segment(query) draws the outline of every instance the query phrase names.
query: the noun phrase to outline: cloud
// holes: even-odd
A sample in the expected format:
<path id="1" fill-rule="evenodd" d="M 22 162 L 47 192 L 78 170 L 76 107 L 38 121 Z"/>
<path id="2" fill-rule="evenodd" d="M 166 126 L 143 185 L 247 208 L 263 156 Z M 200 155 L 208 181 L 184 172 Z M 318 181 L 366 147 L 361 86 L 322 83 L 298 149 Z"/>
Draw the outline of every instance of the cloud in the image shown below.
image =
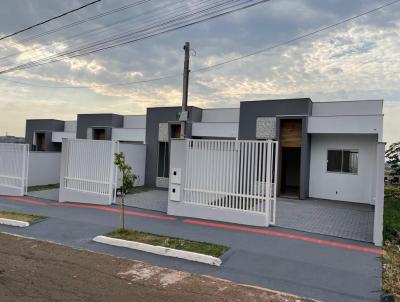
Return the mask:
<path id="1" fill-rule="evenodd" d="M 23 135 L 25 119 L 49 117 L 71 119 L 78 113 L 101 112 L 112 112 L 124 114 L 144 113 L 147 106 L 167 106 L 181 104 L 181 77 L 136 85 L 111 85 L 182 73 L 183 57 L 182 47 L 185 41 L 190 41 L 197 54 L 191 58 L 191 70 L 207 66 L 282 42 L 377 6 L 376 1 L 316 0 L 273 0 L 254 8 L 150 39 L 90 55 L 0 76 L 0 132 L 8 132 Z M 190 104 L 202 107 L 238 107 L 240 101 L 259 99 L 294 97 L 310 97 L 314 100 L 387 99 L 385 126 L 385 136 L 388 141 L 400 140 L 399 136 L 394 129 L 400 102 L 400 89 L 398 85 L 400 78 L 400 24 L 397 17 L 399 6 L 393 6 L 337 28 L 280 48 L 203 73 L 192 72 L 190 80 Z M 103 2 L 88 9 L 11 40 L 0 43 L 0 66 L 22 63 L 90 42 L 94 42 L 135 28 L 150 18 L 151 14 L 177 10 L 179 2 L 154 2 L 89 22 L 79 26 L 29 41 L 20 41 L 43 31 L 52 29 L 115 8 L 115 2 Z M 33 3 L 28 0 L 8 1 L 0 13 L 0 28 L 5 34 L 83 3 L 77 0 L 67 3 L 48 0 Z M 3 78 L 43 86 L 86 86 L 90 89 L 57 89 L 23 86 L 1 80 Z M 131 2 L 131 0 L 118 1 L 120 7 Z M 1 60 L 17 51 L 24 53 Z"/>

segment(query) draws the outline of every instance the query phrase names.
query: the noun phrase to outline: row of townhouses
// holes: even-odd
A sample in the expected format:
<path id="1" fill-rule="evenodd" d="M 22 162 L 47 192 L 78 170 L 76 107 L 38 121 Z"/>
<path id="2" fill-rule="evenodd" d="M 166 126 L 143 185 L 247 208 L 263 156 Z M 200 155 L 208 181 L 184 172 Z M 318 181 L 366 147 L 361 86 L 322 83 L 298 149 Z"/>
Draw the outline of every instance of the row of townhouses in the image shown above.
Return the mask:
<path id="1" fill-rule="evenodd" d="M 374 210 L 374 241 L 379 243 L 383 202 L 381 180 L 376 174 L 384 163 L 383 122 L 383 100 L 315 102 L 308 98 L 240 102 L 240 108 L 200 108 L 192 106 L 188 107 L 187 114 L 182 118 L 182 107 L 164 107 L 148 108 L 145 115 L 89 114 L 78 114 L 76 121 L 65 121 L 50 119 L 34 119 L 26 121 L 26 140 L 32 151 L 61 152 L 63 141 L 71 139 L 115 141 L 125 144 L 145 146 L 145 158 L 141 186 L 170 189 L 168 206 L 170 214 L 206 218 L 257 225 L 257 217 L 249 216 L 243 220 L 232 218 L 230 213 L 221 212 L 217 215 L 192 208 L 178 207 L 171 203 L 174 199 L 189 199 L 186 191 L 189 183 L 181 178 L 189 178 L 190 170 L 194 169 L 187 154 L 179 151 L 175 145 L 185 138 L 198 141 L 211 142 L 204 150 L 219 148 L 226 151 L 229 159 L 229 142 L 246 141 L 257 143 L 272 142 L 277 144 L 274 167 L 272 169 L 270 181 L 274 183 L 276 190 L 275 197 L 287 197 L 301 199 L 324 199 L 344 202 L 370 205 Z M 236 192 L 232 195 L 232 203 L 238 194 L 245 198 L 252 192 L 253 196 L 257 195 L 257 188 L 263 181 L 264 168 L 256 168 L 254 181 L 250 191 Z M 262 145 L 254 145 L 248 152 L 244 149 L 242 157 L 252 163 L 251 152 L 256 159 L 256 165 L 264 166 Z M 237 159 L 239 169 L 242 176 L 230 182 L 237 187 L 242 180 L 246 167 Z M 235 155 L 231 156 L 221 183 L 236 171 L 229 172 L 229 162 L 236 162 Z M 195 149 L 193 144 L 186 143 L 185 149 Z M 226 208 L 231 199 L 221 201 Z M 221 142 L 220 146 L 212 145 L 212 141 Z M 188 161 L 182 166 L 178 160 Z M 175 177 L 171 183 L 172 171 Z M 198 161 L 208 159 L 199 157 Z M 248 172 L 245 177 L 252 177 Z M 202 214 L 196 215 L 195 211 Z"/>

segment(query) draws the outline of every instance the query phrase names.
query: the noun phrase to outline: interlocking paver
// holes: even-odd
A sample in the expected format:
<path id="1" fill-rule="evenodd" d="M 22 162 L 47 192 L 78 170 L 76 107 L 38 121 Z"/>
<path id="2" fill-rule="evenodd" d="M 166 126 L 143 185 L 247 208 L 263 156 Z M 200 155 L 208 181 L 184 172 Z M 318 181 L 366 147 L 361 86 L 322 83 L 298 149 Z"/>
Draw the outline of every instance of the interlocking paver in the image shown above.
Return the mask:
<path id="1" fill-rule="evenodd" d="M 313 199 L 305 200 L 298 200 L 283 198 L 277 198 L 276 224 L 282 227 L 334 236 L 349 239 L 371 242 L 373 235 L 373 206 L 364 204 L 353 204 L 346 202 Z"/>

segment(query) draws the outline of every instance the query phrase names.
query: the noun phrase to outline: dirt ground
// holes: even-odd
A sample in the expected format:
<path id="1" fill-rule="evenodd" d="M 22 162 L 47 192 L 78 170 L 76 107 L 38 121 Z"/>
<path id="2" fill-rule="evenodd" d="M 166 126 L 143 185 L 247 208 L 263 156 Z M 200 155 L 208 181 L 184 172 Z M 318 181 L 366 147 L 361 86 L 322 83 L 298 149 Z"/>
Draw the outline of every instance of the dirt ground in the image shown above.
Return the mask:
<path id="1" fill-rule="evenodd" d="M 14 301 L 106 301 L 207 301 L 256 301 L 296 302 L 313 301 L 285 294 L 254 287 L 242 285 L 236 283 L 207 276 L 201 276 L 150 265 L 142 262 L 129 260 L 106 255 L 73 249 L 69 247 L 0 233 L 0 302 Z"/>

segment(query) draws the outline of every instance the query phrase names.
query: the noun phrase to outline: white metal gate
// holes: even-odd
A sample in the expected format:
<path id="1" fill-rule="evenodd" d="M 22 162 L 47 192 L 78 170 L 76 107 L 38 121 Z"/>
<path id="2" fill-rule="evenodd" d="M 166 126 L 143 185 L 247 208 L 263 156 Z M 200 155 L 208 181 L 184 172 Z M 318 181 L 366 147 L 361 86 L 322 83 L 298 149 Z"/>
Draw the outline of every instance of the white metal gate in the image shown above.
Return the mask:
<path id="1" fill-rule="evenodd" d="M 29 145 L 24 144 L 0 143 L 0 195 L 22 196 L 26 194 L 27 190 L 28 167 L 29 159 Z"/>
<path id="2" fill-rule="evenodd" d="M 249 213 L 265 214 L 265 225 L 275 224 L 276 202 L 276 188 L 278 153 L 278 143 L 274 141 L 215 140 L 198 140 L 188 139 L 186 149 L 186 165 L 183 202 L 209 207 L 226 209 Z"/>
<path id="3" fill-rule="evenodd" d="M 73 202 L 91 203 L 100 204 L 110 204 L 115 201 L 115 194 L 117 178 L 117 169 L 114 163 L 114 155 L 119 149 L 118 142 L 111 141 L 76 139 L 63 139 L 60 185 L 60 202 L 68 201 Z"/>

